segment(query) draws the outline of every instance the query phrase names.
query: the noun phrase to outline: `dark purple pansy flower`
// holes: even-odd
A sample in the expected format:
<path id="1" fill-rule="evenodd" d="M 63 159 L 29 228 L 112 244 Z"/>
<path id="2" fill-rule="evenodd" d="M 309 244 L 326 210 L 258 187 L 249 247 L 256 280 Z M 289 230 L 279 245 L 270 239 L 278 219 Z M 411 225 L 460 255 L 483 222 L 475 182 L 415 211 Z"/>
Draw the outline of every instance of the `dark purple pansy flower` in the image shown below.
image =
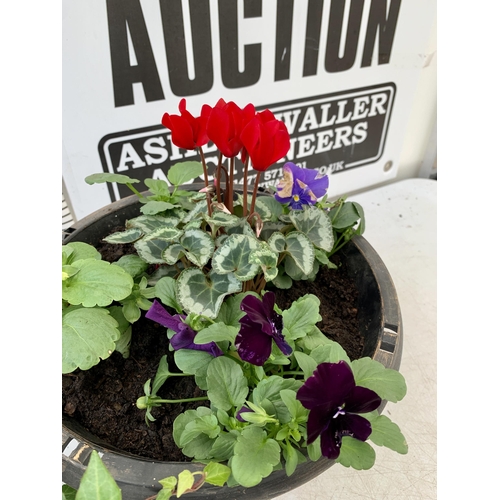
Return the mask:
<path id="1" fill-rule="evenodd" d="M 311 444 L 321 434 L 321 447 L 322 455 L 331 459 L 337 459 L 340 453 L 342 437 L 349 436 L 365 442 L 371 433 L 371 425 L 368 420 L 356 414 L 369 412 L 378 408 L 382 400 L 373 390 L 355 385 L 354 376 L 348 364 L 343 361 L 336 363 L 321 363 L 298 391 L 297 398 L 305 408 L 311 410 L 307 421 L 307 444 Z"/>
<path id="2" fill-rule="evenodd" d="M 185 349 L 201 350 L 209 353 L 215 357 L 223 355 L 222 351 L 215 342 L 203 344 L 195 344 L 194 339 L 197 333 L 184 322 L 185 316 L 177 314 L 174 316 L 170 315 L 168 312 L 158 301 L 154 300 L 153 304 L 146 314 L 146 318 L 150 319 L 176 332 L 176 334 L 169 340 L 174 350 Z"/>
<path id="3" fill-rule="evenodd" d="M 241 302 L 240 309 L 246 313 L 239 321 L 241 325 L 240 330 L 235 339 L 235 345 L 241 359 L 257 366 L 262 366 L 269 357 L 271 353 L 273 339 L 284 355 L 289 355 L 293 352 L 291 346 L 287 344 L 282 333 L 282 317 L 274 311 L 275 297 L 274 292 L 266 292 L 262 300 L 252 295 L 247 295 Z"/>
<path id="4" fill-rule="evenodd" d="M 313 205 L 326 194 L 329 182 L 328 177 L 323 175 L 319 175 L 316 170 L 299 167 L 293 163 L 287 161 L 283 168 L 284 176 L 277 186 L 277 193 L 275 193 L 275 199 L 284 204 L 289 204 L 290 208 L 295 209 L 302 209 L 304 205 Z"/>

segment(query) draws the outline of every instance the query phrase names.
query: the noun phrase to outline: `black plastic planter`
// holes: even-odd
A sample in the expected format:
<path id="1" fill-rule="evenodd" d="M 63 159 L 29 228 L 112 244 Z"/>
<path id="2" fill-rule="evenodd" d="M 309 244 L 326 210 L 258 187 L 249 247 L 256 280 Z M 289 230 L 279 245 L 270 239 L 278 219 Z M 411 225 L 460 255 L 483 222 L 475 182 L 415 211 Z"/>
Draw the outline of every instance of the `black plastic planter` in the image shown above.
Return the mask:
<path id="1" fill-rule="evenodd" d="M 387 367 L 398 370 L 401 362 L 403 333 L 400 309 L 394 285 L 386 267 L 371 245 L 362 237 L 356 236 L 342 249 L 356 282 L 359 293 L 359 302 L 358 306 L 360 327 L 365 339 L 364 356 L 372 357 Z M 116 449 L 89 433 L 75 422 L 63 415 L 62 424 L 62 450 L 63 482 L 77 489 L 92 451 L 96 450 L 101 454 L 101 458 L 122 491 L 123 500 L 143 500 L 158 493 L 160 488 L 159 479 L 178 474 L 186 468 L 194 471 L 203 469 L 203 465 L 184 462 L 160 462 L 129 454 Z M 232 500 L 244 498 L 252 500 L 262 500 L 271 499 L 310 481 L 333 465 L 331 460 L 322 458 L 316 462 L 308 461 L 300 465 L 291 477 L 287 477 L 284 470 L 275 471 L 258 485 L 252 488 L 237 487 L 233 488 L 204 485 L 199 491 L 189 494 L 189 500 L 211 499 Z M 80 241 L 95 245 L 115 227 L 124 224 L 126 220 L 140 215 L 140 204 L 135 196 L 130 196 L 109 205 L 84 218 L 63 234 L 63 242 Z M 386 406 L 384 401 L 379 412 Z"/>

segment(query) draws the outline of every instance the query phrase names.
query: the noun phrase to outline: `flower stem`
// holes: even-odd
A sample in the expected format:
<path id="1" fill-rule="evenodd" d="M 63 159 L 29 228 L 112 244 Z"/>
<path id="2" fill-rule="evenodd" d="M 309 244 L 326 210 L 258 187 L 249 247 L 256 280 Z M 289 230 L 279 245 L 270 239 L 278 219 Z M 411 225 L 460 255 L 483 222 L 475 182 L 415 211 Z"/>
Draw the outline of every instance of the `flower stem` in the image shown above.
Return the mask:
<path id="1" fill-rule="evenodd" d="M 258 171 L 256 177 L 253 192 L 252 200 L 251 204 L 250 213 L 253 213 L 254 211 L 255 204 L 258 187 L 259 179 L 260 179 L 261 171 Z"/>
<path id="2" fill-rule="evenodd" d="M 204 154 L 201 145 L 198 149 L 203 167 L 204 175 L 205 188 L 208 188 L 209 183 L 208 182 L 208 173 Z M 212 214 L 211 201 L 210 195 L 208 192 L 206 193 L 207 207 L 209 216 L 213 215 Z"/>
<path id="3" fill-rule="evenodd" d="M 141 199 L 143 199 L 145 198 L 132 184 L 128 183 L 126 184 L 129 189 Z"/>
<path id="4" fill-rule="evenodd" d="M 155 403 L 163 403 L 167 404 L 178 403 L 190 402 L 199 401 L 205 401 L 209 399 L 208 397 L 204 396 L 202 397 L 190 398 L 174 400 L 161 399 L 157 399 L 156 398 Z"/>
<path id="5" fill-rule="evenodd" d="M 244 164 L 243 186 L 243 217 L 247 217 L 247 199 L 248 179 L 247 181 L 248 171 L 249 157 L 247 157 Z"/>
<path id="6" fill-rule="evenodd" d="M 217 202 L 221 204 L 221 193 L 220 189 L 221 177 L 222 157 L 222 152 L 219 151 L 219 156 L 217 170 L 217 177 L 216 175 L 217 181 L 216 189 L 217 197 Z"/>

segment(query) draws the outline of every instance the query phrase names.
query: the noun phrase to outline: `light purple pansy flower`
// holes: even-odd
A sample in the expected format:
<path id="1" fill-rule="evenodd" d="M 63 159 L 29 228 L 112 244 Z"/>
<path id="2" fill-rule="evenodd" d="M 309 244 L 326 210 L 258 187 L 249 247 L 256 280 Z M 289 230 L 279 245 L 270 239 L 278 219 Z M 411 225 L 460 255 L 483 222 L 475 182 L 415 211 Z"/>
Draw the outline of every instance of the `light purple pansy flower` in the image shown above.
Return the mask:
<path id="1" fill-rule="evenodd" d="M 302 209 L 304 205 L 313 205 L 326 194 L 329 182 L 328 176 L 323 175 L 319 175 L 317 170 L 312 169 L 302 168 L 290 162 L 286 162 L 283 168 L 283 178 L 277 186 L 277 193 L 275 193 L 275 199 L 284 204 L 289 204 L 290 208 L 295 209 Z"/>
<path id="2" fill-rule="evenodd" d="M 172 316 L 158 301 L 154 300 L 153 304 L 146 314 L 146 318 L 150 319 L 177 333 L 170 339 L 170 343 L 175 350 L 184 349 L 188 349 L 205 351 L 215 357 L 223 355 L 222 351 L 215 342 L 203 344 L 195 344 L 194 339 L 197 333 L 184 322 L 185 316 L 178 314 Z"/>
<path id="3" fill-rule="evenodd" d="M 337 459 L 339 455 L 343 436 L 349 436 L 365 442 L 371 433 L 371 425 L 367 419 L 357 414 L 370 412 L 378 408 L 382 399 L 372 390 L 356 385 L 352 371 L 347 362 L 341 361 L 337 363 L 321 363 L 298 391 L 297 398 L 305 408 L 310 410 L 307 425 L 307 445 L 311 444 L 321 435 L 321 447 L 322 455 L 330 459 Z"/>
<path id="4" fill-rule="evenodd" d="M 275 295 L 273 292 L 266 292 L 262 300 L 252 295 L 247 295 L 241 302 L 240 309 L 246 313 L 239 321 L 241 325 L 240 330 L 235 339 L 235 345 L 241 359 L 257 366 L 262 366 L 269 357 L 271 353 L 273 340 L 286 357 L 292 353 L 292 347 L 286 342 L 282 333 L 282 317 L 274 311 Z"/>

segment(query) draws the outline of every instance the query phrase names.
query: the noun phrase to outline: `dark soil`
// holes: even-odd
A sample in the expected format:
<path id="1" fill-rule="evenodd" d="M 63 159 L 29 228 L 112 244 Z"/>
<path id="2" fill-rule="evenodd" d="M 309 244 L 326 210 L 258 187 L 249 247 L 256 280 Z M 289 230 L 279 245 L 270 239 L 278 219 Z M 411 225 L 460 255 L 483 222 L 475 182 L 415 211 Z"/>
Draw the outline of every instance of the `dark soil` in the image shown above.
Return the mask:
<path id="1" fill-rule="evenodd" d="M 175 445 L 171 432 L 174 420 L 179 413 L 201 406 L 203 402 L 163 405 L 152 410 L 155 421 L 147 425 L 145 421 L 145 411 L 136 408 L 136 399 L 144 395 L 143 386 L 148 379 L 154 378 L 160 358 L 167 353 L 170 369 L 174 371 L 173 353 L 169 352 L 166 329 L 150 320 L 140 319 L 133 327 L 133 336 L 129 358 L 125 359 L 117 352 L 88 371 L 77 371 L 62 377 L 62 409 L 65 416 L 75 420 L 91 433 L 99 437 L 113 448 L 159 461 L 189 461 Z M 356 307 L 357 293 L 355 285 L 347 276 L 345 267 L 341 265 L 338 270 L 321 269 L 315 282 L 298 282 L 292 290 L 276 290 L 278 307 L 285 309 L 297 298 L 308 293 L 315 294 L 321 301 L 320 313 L 323 319 L 318 326 L 325 335 L 341 344 L 351 359 L 360 358 L 363 348 L 363 339 L 359 332 Z M 194 377 L 171 377 L 157 394 L 166 399 L 177 399 L 206 395 L 194 383 Z M 99 249 L 106 260 L 113 261 L 122 255 L 112 258 L 107 247 Z M 120 250 L 121 254 L 127 253 L 127 249 L 119 245 L 111 245 L 112 249 Z"/>

